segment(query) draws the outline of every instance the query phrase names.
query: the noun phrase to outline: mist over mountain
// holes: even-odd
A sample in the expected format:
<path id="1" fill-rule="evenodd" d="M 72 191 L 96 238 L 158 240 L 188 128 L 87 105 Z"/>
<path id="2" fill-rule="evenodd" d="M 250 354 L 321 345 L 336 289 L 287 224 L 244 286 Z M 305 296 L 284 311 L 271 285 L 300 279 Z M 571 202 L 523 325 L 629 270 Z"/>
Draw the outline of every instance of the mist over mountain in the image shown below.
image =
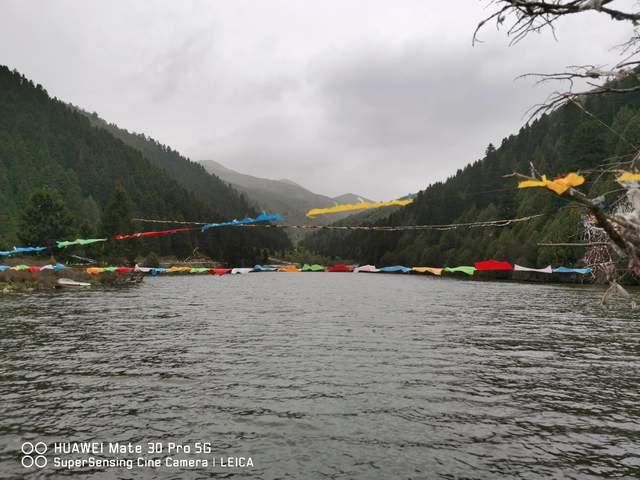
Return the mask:
<path id="1" fill-rule="evenodd" d="M 313 208 L 321 208 L 330 207 L 338 203 L 354 203 L 361 200 L 369 201 L 365 198 L 351 193 L 341 195 L 337 197 L 331 197 L 315 193 L 288 179 L 275 180 L 257 177 L 235 171 L 215 161 L 210 160 L 200 162 L 207 171 L 219 177 L 230 184 L 236 189 L 244 194 L 248 200 L 255 208 L 282 213 L 287 219 L 287 224 L 296 225 L 312 223 L 326 225 L 349 216 L 349 214 L 333 215 L 310 220 L 305 215 L 307 211 Z"/>

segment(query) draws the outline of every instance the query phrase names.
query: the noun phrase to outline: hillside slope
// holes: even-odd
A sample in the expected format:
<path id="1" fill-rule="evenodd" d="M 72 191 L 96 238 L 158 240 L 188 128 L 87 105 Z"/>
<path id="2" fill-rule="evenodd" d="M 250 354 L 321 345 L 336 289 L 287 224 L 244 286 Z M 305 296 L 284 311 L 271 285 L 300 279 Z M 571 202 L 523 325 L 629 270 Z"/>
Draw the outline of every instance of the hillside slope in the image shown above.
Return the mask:
<path id="1" fill-rule="evenodd" d="M 76 228 L 86 234 L 99 230 L 101 212 L 109 201 L 117 185 L 122 185 L 130 198 L 135 215 L 162 218 L 219 220 L 252 212 L 239 194 L 227 195 L 219 189 L 218 203 L 204 198 L 203 193 L 185 189 L 169 175 L 170 168 L 160 169 L 139 151 L 127 145 L 103 128 L 95 128 L 85 116 L 58 100 L 50 98 L 45 89 L 6 67 L 0 65 L 0 205 L 0 245 L 11 246 L 16 243 L 19 217 L 32 191 L 44 185 L 49 185 L 60 191 L 77 221 Z M 250 232 L 226 232 L 215 235 L 183 235 L 148 243 L 159 253 L 186 254 L 197 246 L 217 258 L 248 261 L 261 249 L 281 249 L 287 247 L 286 237 L 260 237 Z"/>
<path id="2" fill-rule="evenodd" d="M 169 146 L 161 143 L 157 140 L 143 134 L 128 131 L 104 120 L 95 113 L 88 113 L 77 107 L 73 107 L 88 117 L 92 125 L 105 129 L 126 144 L 142 153 L 145 159 L 167 173 L 185 189 L 195 195 L 198 200 L 206 205 L 226 219 L 253 216 L 261 210 L 280 211 L 270 206 L 264 207 L 252 205 L 242 192 L 232 187 L 229 182 L 220 178 L 213 173 L 209 172 L 199 163 L 191 161 Z M 249 243 L 256 248 L 263 246 L 277 245 L 280 250 L 290 248 L 290 242 L 285 231 L 273 229 L 258 229 L 250 233 Z"/>
<path id="3" fill-rule="evenodd" d="M 199 198 L 202 202 L 227 216 L 246 216 L 255 212 L 242 195 L 228 185 L 228 183 L 206 171 L 201 164 L 191 161 L 169 146 L 143 134 L 131 132 L 101 118 L 98 114 L 85 112 L 78 108 L 78 110 L 89 118 L 92 125 L 103 128 L 129 146 L 141 152 L 144 157 L 151 163 L 166 172 L 184 188 L 190 191 Z"/>
<path id="4" fill-rule="evenodd" d="M 540 214 L 545 215 L 531 221 L 502 228 L 476 229 L 457 228 L 446 231 L 374 232 L 366 231 L 345 233 L 324 231 L 308 237 L 304 244 L 308 250 L 324 255 L 350 258 L 364 263 L 450 266 L 470 263 L 476 260 L 491 258 L 507 259 L 521 264 L 543 266 L 547 264 L 576 263 L 584 252 L 578 248 L 540 248 L 538 242 L 566 242 L 579 240 L 581 235 L 581 211 L 564 200 L 546 191 L 517 189 L 515 179 L 503 177 L 514 172 L 529 173 L 531 161 L 539 172 L 552 176 L 578 170 L 586 174 L 588 182 L 582 189 L 594 197 L 605 194 L 608 205 L 616 200 L 619 189 L 611 174 L 600 175 L 601 165 L 612 160 L 630 160 L 636 145 L 640 145 L 640 93 L 594 97 L 584 105 L 597 119 L 589 116 L 573 105 L 567 106 L 522 128 L 518 134 L 505 138 L 497 149 L 490 144 L 484 157 L 462 169 L 445 181 L 436 183 L 419 192 L 413 204 L 399 210 L 382 221 L 372 222 L 379 225 L 447 224 L 511 218 Z M 628 87 L 636 84 L 632 76 L 623 81 L 620 87 Z M 614 129 L 615 134 L 601 122 Z"/>

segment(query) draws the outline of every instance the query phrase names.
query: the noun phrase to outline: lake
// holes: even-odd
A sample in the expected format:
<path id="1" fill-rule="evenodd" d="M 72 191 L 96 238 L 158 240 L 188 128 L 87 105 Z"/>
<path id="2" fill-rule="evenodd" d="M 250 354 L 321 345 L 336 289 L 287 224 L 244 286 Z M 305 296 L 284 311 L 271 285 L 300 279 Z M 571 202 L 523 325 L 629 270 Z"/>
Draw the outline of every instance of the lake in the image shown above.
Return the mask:
<path id="1" fill-rule="evenodd" d="M 403 275 L 253 273 L 249 275 L 147 278 L 141 285 L 123 289 L 54 292 L 0 298 L 0 478 L 231 478 L 290 479 L 624 478 L 640 478 L 640 315 L 621 303 L 608 309 L 599 305 L 604 290 L 595 287 L 476 282 Z M 86 465 L 71 469 L 54 465 L 55 449 L 68 442 L 97 442 L 104 450 L 95 459 L 160 461 L 162 466 Z M 46 443 L 46 468 L 23 468 L 22 443 Z M 114 442 L 143 446 L 143 454 L 108 454 Z M 87 461 L 87 453 L 61 453 L 61 459 Z M 211 465 L 229 457 L 254 466 Z M 185 465 L 194 459 L 210 459 L 208 467 Z M 165 465 L 166 458 L 187 463 L 178 467 Z"/>

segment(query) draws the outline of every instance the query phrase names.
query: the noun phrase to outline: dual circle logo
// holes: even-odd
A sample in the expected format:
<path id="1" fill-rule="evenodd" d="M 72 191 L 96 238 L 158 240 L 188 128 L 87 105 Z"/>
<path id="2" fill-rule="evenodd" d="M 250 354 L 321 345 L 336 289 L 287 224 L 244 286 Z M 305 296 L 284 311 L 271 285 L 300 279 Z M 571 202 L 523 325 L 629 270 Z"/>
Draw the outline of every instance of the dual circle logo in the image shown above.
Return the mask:
<path id="1" fill-rule="evenodd" d="M 43 468 L 47 465 L 48 461 L 44 455 L 47 451 L 47 444 L 43 442 L 38 442 L 34 444 L 30 442 L 24 442 L 21 447 L 22 454 L 21 463 L 24 468 L 31 468 L 35 466 L 37 468 Z"/>

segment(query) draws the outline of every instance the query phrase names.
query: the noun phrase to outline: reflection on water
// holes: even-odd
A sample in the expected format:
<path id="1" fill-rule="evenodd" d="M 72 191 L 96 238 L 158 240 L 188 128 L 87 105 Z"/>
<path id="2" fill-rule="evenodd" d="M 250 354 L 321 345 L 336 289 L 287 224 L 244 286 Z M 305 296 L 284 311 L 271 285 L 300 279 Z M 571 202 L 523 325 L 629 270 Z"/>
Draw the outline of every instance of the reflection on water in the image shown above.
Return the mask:
<path id="1" fill-rule="evenodd" d="M 356 478 L 360 479 L 441 478 L 640 478 L 640 319 L 623 305 L 605 310 L 598 304 L 603 291 L 594 288 L 466 282 L 410 276 L 337 274 L 253 274 L 237 277 L 149 278 L 140 286 L 124 290 L 73 291 L 0 298 L 0 477 L 157 478 L 201 478 L 238 476 L 244 478 Z M 218 454 L 253 457 L 252 469 L 133 470 L 99 469 L 67 472 L 47 467 L 35 473 L 20 466 L 19 447 L 24 440 L 52 442 L 61 441 L 179 442 L 212 441 Z"/>

